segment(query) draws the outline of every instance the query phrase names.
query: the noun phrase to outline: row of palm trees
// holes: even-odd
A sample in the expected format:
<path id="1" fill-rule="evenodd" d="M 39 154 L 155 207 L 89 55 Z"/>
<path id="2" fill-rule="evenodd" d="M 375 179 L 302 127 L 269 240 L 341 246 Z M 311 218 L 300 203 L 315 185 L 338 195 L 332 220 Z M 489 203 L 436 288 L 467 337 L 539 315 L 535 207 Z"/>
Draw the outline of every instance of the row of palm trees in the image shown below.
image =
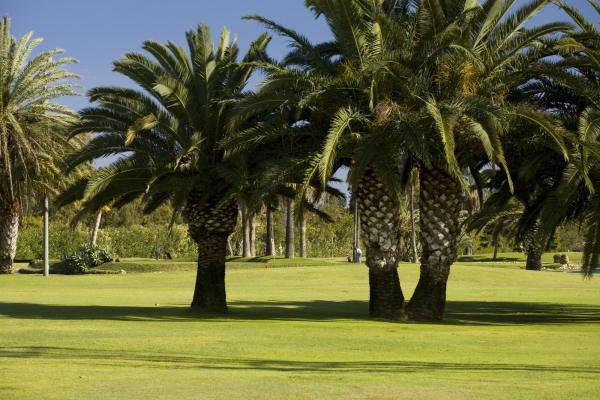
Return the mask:
<path id="1" fill-rule="evenodd" d="M 588 272 L 597 263 L 600 250 L 600 201 L 596 196 L 598 145 L 598 30 L 574 10 L 557 1 L 574 22 L 553 22 L 527 28 L 527 24 L 552 0 L 533 0 L 512 11 L 512 0 L 314 0 L 304 0 L 307 7 L 330 27 L 332 41 L 311 44 L 302 34 L 259 16 L 247 16 L 289 41 L 291 50 L 280 62 L 271 58 L 266 50 L 271 36 L 263 34 L 253 42 L 247 54 L 238 62 L 238 48 L 225 28 L 215 45 L 206 24 L 186 33 L 187 49 L 173 43 L 143 42 L 144 53 L 128 53 L 114 63 L 114 70 L 130 79 L 138 89 L 119 87 L 95 87 L 87 93 L 94 106 L 79 111 L 79 119 L 70 126 L 70 140 L 92 133 L 94 138 L 65 157 L 68 173 L 101 156 L 120 155 L 118 161 L 90 176 L 77 180 L 58 199 L 59 206 L 78 200 L 94 211 L 108 204 L 116 208 L 141 197 L 148 213 L 167 201 L 183 214 L 199 250 L 198 271 L 192 309 L 219 313 L 227 310 L 225 283 L 225 248 L 237 221 L 239 196 L 252 209 L 263 203 L 269 211 L 283 195 L 298 219 L 306 212 L 319 212 L 313 203 L 324 191 L 340 195 L 328 185 L 338 168 L 350 168 L 349 181 L 357 198 L 369 277 L 371 317 L 387 319 L 442 319 L 445 311 L 446 288 L 451 266 L 457 258 L 458 217 L 463 197 L 471 191 L 466 175 L 480 191 L 487 185 L 494 191 L 483 207 L 491 215 L 512 203 L 525 205 L 520 230 L 531 239 L 533 258 L 561 222 L 578 218 L 585 220 L 587 232 L 584 262 Z M 398 274 L 400 200 L 419 172 L 421 268 L 420 279 L 409 303 L 405 302 Z M 265 78 L 254 92 L 244 89 L 252 72 L 262 72 Z"/>

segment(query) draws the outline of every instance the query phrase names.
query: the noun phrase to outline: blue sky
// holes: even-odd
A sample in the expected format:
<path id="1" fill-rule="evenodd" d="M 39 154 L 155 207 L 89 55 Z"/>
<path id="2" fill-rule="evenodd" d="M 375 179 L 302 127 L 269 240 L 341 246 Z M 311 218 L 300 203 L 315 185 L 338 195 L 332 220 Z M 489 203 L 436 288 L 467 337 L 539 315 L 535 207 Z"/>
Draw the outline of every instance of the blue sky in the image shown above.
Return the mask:
<path id="1" fill-rule="evenodd" d="M 151 39 L 163 42 L 170 40 L 180 45 L 185 45 L 185 32 L 196 27 L 199 22 L 207 23 L 213 31 L 213 36 L 217 38 L 224 25 L 237 36 L 242 55 L 247 50 L 249 43 L 266 30 L 254 21 L 242 20 L 243 15 L 258 14 L 300 32 L 313 41 L 318 42 L 331 38 L 323 20 L 316 20 L 301 0 L 80 0 L 3 0 L 1 12 L 11 17 L 11 34 L 18 38 L 33 30 L 35 37 L 41 37 L 45 41 L 37 48 L 41 51 L 57 48 L 66 49 L 66 55 L 78 59 L 79 63 L 70 67 L 72 71 L 82 76 L 80 82 L 86 89 L 101 85 L 130 85 L 127 80 L 112 71 L 112 61 L 118 59 L 125 52 L 140 51 L 142 41 Z M 567 18 L 554 6 L 550 6 L 536 17 L 537 24 Z M 286 52 L 286 43 L 284 38 L 275 37 L 269 47 L 270 55 L 280 59 Z M 564 0 L 569 4 L 578 8 L 586 15 L 597 20 L 598 16 L 586 0 Z M 76 110 L 89 105 L 85 97 L 61 99 L 62 103 Z M 515 5 L 525 4 L 525 0 L 516 0 Z M 99 165 L 107 164 L 104 159 Z"/>
<path id="2" fill-rule="evenodd" d="M 13 36 L 19 37 L 33 30 L 35 37 L 41 37 L 45 40 L 38 48 L 44 50 L 59 48 L 66 49 L 66 55 L 79 59 L 79 63 L 69 69 L 82 76 L 81 84 L 87 88 L 100 85 L 128 85 L 128 81 L 112 71 L 112 62 L 126 52 L 140 51 L 142 41 L 149 39 L 165 42 L 170 40 L 185 47 L 185 32 L 196 28 L 198 23 L 207 23 L 211 28 L 213 36 L 216 40 L 224 26 L 238 36 L 237 42 L 243 55 L 250 43 L 266 30 L 255 22 L 240 19 L 245 15 L 256 14 L 272 19 L 285 26 L 300 31 L 311 40 L 321 41 L 330 37 L 323 21 L 316 21 L 301 0 L 223 0 L 219 1 L 201 0 L 104 0 L 100 1 L 82 0 L 3 0 L 2 12 L 11 16 L 11 32 Z M 269 47 L 269 53 L 278 58 L 287 52 L 284 38 L 274 38 Z M 75 110 L 87 105 L 84 98 L 66 99 L 62 102 Z"/>
<path id="3" fill-rule="evenodd" d="M 18 38 L 33 30 L 35 37 L 41 37 L 45 40 L 37 49 L 42 50 L 61 48 L 66 50 L 66 54 L 80 61 L 70 69 L 82 76 L 80 83 L 86 88 L 101 85 L 128 85 L 129 81 L 112 71 L 112 61 L 118 59 L 124 52 L 140 51 L 142 40 L 151 39 L 163 42 L 169 40 L 185 46 L 185 32 L 196 27 L 199 22 L 207 23 L 213 31 L 213 36 L 218 36 L 223 26 L 227 26 L 232 32 L 238 35 L 238 43 L 244 54 L 250 42 L 266 30 L 255 22 L 241 19 L 245 15 L 258 14 L 302 33 L 310 39 L 317 42 L 327 40 L 330 35 L 323 21 L 315 19 L 301 0 L 101 0 L 3 0 L 2 13 L 11 16 L 11 33 Z M 561 19 L 562 15 L 555 6 L 550 6 L 537 16 L 536 22 L 544 22 Z M 285 39 L 275 37 L 269 47 L 269 53 L 278 59 L 286 53 Z M 598 17 L 586 0 L 565 0 L 570 4 L 578 8 L 588 16 Z M 87 105 L 85 98 L 62 99 L 64 104 L 76 110 Z M 516 0 L 515 5 L 524 4 L 525 0 Z"/>

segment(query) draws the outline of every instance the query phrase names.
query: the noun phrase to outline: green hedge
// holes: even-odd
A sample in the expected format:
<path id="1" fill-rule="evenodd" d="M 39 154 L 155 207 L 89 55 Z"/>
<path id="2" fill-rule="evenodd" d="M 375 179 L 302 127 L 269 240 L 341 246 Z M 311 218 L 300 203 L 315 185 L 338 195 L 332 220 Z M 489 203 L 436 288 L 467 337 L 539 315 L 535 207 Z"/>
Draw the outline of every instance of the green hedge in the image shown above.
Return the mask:
<path id="1" fill-rule="evenodd" d="M 169 253 L 180 258 L 197 257 L 197 248 L 187 234 L 187 227 L 183 225 L 176 225 L 170 230 L 164 226 L 148 226 L 134 225 L 129 227 L 109 228 L 101 229 L 98 234 L 97 244 L 102 247 L 107 246 L 112 247 L 119 257 L 139 257 L 150 258 L 154 256 L 153 250 L 158 247 Z M 91 233 L 89 229 L 77 229 L 73 230 L 67 225 L 51 224 L 49 228 L 50 258 L 55 259 L 60 259 L 78 250 L 81 245 L 90 242 Z M 25 226 L 19 230 L 19 235 L 17 243 L 17 253 L 15 259 L 28 259 L 41 258 L 43 251 L 42 247 L 43 235 L 42 228 L 35 226 Z"/>

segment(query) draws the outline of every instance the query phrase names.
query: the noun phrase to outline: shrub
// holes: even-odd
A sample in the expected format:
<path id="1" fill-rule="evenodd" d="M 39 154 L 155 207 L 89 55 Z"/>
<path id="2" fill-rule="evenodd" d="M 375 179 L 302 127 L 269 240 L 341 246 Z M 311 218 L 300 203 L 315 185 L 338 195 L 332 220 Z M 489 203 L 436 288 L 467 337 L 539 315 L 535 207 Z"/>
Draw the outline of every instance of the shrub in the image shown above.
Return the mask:
<path id="1" fill-rule="evenodd" d="M 49 227 L 49 241 L 50 245 L 49 252 L 50 259 L 60 259 L 72 253 L 78 249 L 78 243 L 82 243 L 90 239 L 90 233 L 82 229 L 72 230 L 67 224 L 51 224 Z M 43 231 L 41 227 L 29 223 L 23 225 L 19 230 L 19 234 L 17 242 L 17 251 L 15 259 L 27 259 L 42 258 L 43 254 Z"/>
<path id="2" fill-rule="evenodd" d="M 110 247 L 102 248 L 97 245 L 93 246 L 87 243 L 80 246 L 79 250 L 74 252 L 67 256 L 62 260 L 61 265 L 64 273 L 69 274 L 82 274 L 90 268 L 96 267 L 104 263 L 110 262 L 116 257 L 114 252 Z"/>

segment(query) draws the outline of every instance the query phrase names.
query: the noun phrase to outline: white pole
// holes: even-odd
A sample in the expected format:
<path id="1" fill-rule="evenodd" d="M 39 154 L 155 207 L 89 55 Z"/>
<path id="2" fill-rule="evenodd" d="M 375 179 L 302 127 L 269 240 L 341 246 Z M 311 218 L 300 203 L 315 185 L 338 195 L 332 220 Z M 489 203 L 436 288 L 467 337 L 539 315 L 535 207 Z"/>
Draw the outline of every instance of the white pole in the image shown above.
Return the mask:
<path id="1" fill-rule="evenodd" d="M 44 215 L 43 226 L 44 234 L 43 238 L 44 268 L 44 276 L 49 276 L 49 242 L 48 235 L 49 237 L 48 230 L 48 215 L 49 211 L 48 199 L 47 194 L 44 199 Z"/>

